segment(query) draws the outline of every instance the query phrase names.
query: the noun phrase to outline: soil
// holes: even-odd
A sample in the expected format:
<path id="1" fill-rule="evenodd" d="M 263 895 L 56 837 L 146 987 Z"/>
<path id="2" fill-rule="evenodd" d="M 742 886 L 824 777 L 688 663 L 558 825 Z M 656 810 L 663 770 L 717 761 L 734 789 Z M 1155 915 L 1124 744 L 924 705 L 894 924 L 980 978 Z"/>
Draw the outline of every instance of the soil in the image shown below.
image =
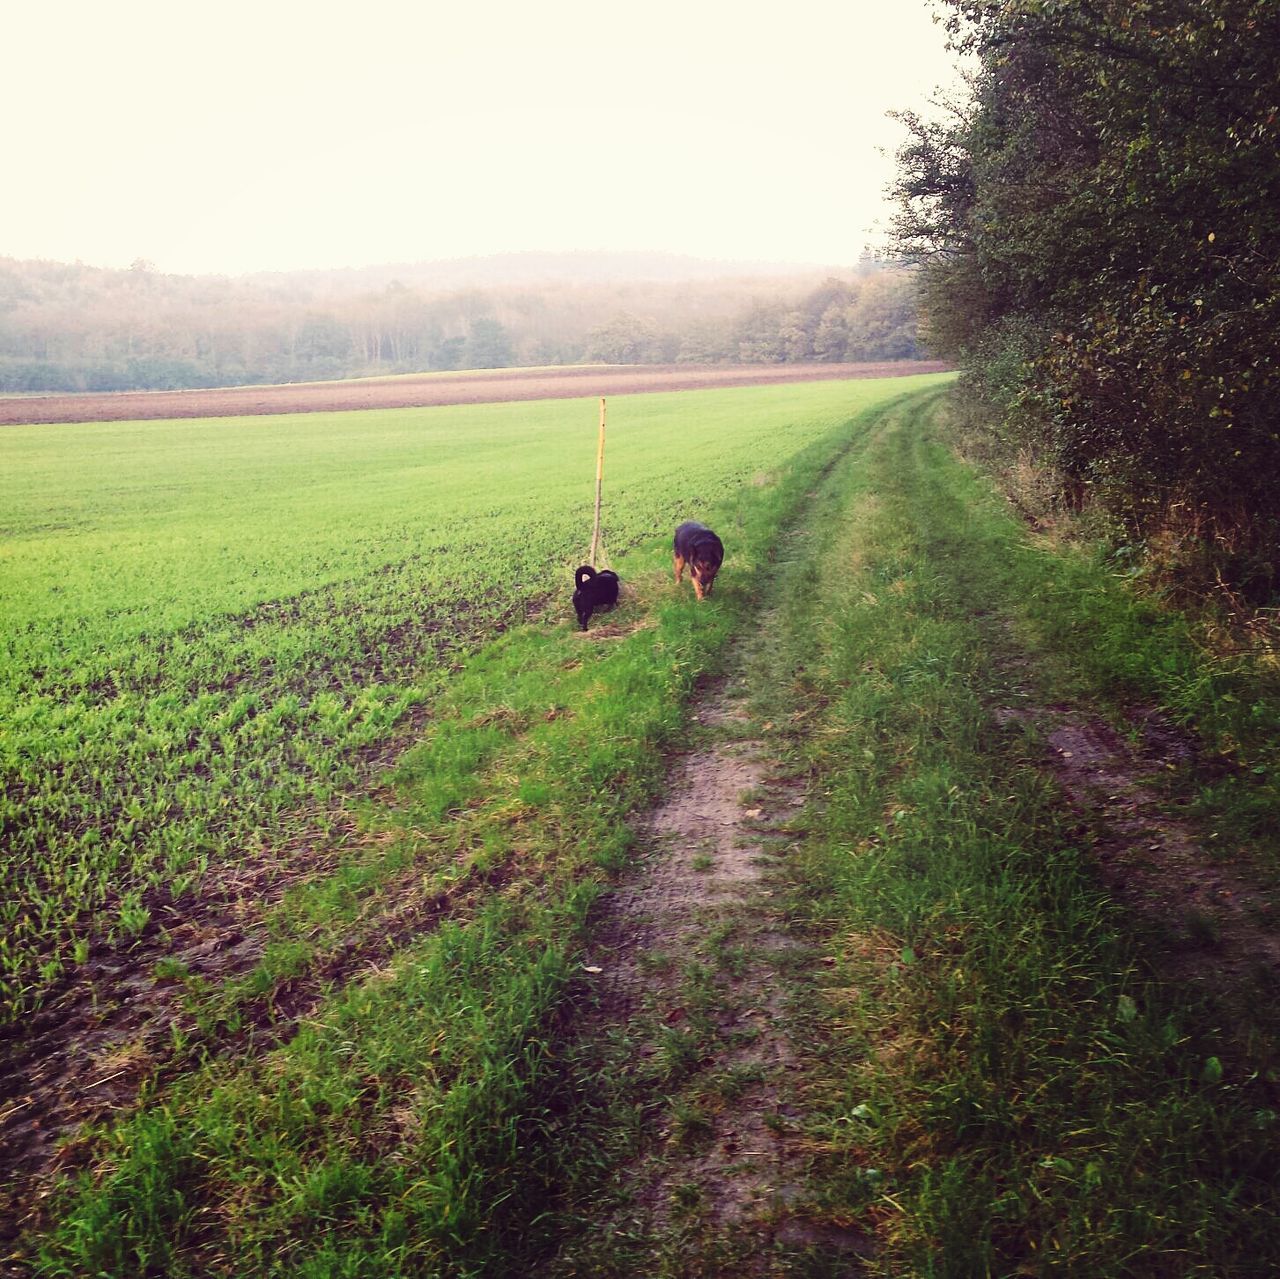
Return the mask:
<path id="1" fill-rule="evenodd" d="M 1044 742 L 1044 762 L 1067 799 L 1091 827 L 1093 856 L 1101 881 L 1149 936 L 1163 978 L 1190 983 L 1237 1012 L 1258 987 L 1274 989 L 1280 978 L 1280 948 L 1274 899 L 1264 886 L 1225 861 L 1213 845 L 1214 835 L 1171 813 L 1155 782 L 1161 773 L 1177 769 L 1212 770 L 1215 762 L 1203 759 L 1197 740 L 1148 707 L 1131 712 L 1132 739 L 1079 707 L 1057 706 L 996 710 L 997 722 L 1030 726 Z"/>
<path id="2" fill-rule="evenodd" d="M 609 947 L 600 984 L 606 1000 L 635 1008 L 647 1003 L 657 1010 L 663 1026 L 678 1028 L 688 1022 L 679 964 L 656 976 L 644 961 L 658 952 L 689 958 L 697 955 L 711 928 L 731 926 L 736 943 L 749 945 L 753 956 L 767 956 L 795 945 L 768 908 L 767 868 L 777 854 L 771 825 L 777 815 L 765 811 L 759 794 L 768 767 L 759 740 L 729 738 L 683 756 L 672 769 L 664 802 L 648 817 L 646 834 L 654 851 L 648 875 L 619 893 L 614 903 L 614 936 L 627 942 Z M 738 1225 L 764 1205 L 790 1198 L 783 1140 L 762 1122 L 764 1113 L 778 1113 L 785 1087 L 780 1079 L 795 1065 L 794 1055 L 781 1029 L 785 1018 L 774 965 L 754 959 L 739 974 L 720 976 L 715 1025 L 722 1041 L 715 1061 L 719 1068 L 759 1067 L 766 1081 L 754 1085 L 740 1107 L 712 1116 L 705 1148 L 680 1168 L 681 1180 L 692 1176 L 705 1190 L 714 1221 Z M 646 1211 L 660 1220 L 669 1215 L 672 1170 L 669 1165 L 647 1171 L 637 1191 Z M 722 696 L 701 704 L 696 722 L 721 729 L 746 722 L 740 704 Z M 733 1032 L 749 1031 L 740 1043 Z"/>
<path id="3" fill-rule="evenodd" d="M 589 1036 L 629 1025 L 638 1042 L 637 1069 L 661 1071 L 673 1039 L 699 1042 L 698 1078 L 742 1081 L 718 1105 L 714 1092 L 699 1107 L 695 1124 L 671 1105 L 660 1122 L 652 1146 L 622 1171 L 616 1215 L 548 1268 L 559 1277 L 599 1273 L 603 1256 L 617 1258 L 617 1247 L 639 1248 L 656 1268 L 665 1241 L 680 1240 L 682 1273 L 732 1273 L 745 1276 L 779 1273 L 780 1256 L 811 1248 L 851 1259 L 868 1251 L 870 1241 L 860 1232 L 809 1221 L 802 1202 L 807 1154 L 794 1102 L 800 1061 L 788 1035 L 787 967 L 821 962 L 808 946 L 791 935 L 773 893 L 794 836 L 788 825 L 804 800 L 782 775 L 763 741 L 750 736 L 740 686 L 721 684 L 705 692 L 693 709 L 704 743 L 672 761 L 663 800 L 647 817 L 641 830 L 649 850 L 644 870 L 610 897 L 593 954 L 586 962 L 594 999 L 581 1032 Z"/>
<path id="4" fill-rule="evenodd" d="M 347 410 L 387 409 L 721 388 L 838 379 L 890 377 L 943 371 L 950 366 L 929 360 L 872 363 L 723 366 L 570 366 L 532 370 L 511 369 L 478 372 L 422 374 L 325 382 L 186 390 L 34 395 L 0 395 L 0 425 L 247 416 Z"/>
<path id="5" fill-rule="evenodd" d="M 411 867 L 382 896 L 395 904 L 387 911 L 368 913 L 334 949 L 318 954 L 305 970 L 276 985 L 268 994 L 242 1003 L 231 1023 L 208 1008 L 202 1013 L 193 995 L 247 975 L 261 961 L 268 942 L 262 911 L 338 855 L 332 837 L 325 855 L 311 845 L 290 859 L 284 874 L 275 867 L 277 849 L 235 869 L 231 877 L 210 883 L 196 902 L 166 903 L 158 891 L 147 896 L 153 919 L 142 936 L 127 944 L 102 948 L 36 1014 L 5 1030 L 0 1040 L 5 1069 L 0 1079 L 0 1244 L 11 1242 L 37 1208 L 30 1191 L 48 1173 L 75 1167 L 82 1156 L 74 1135 L 86 1125 L 130 1111 L 144 1088 L 160 1085 L 212 1052 L 225 1059 L 257 1055 L 288 1041 L 336 987 L 352 982 L 385 965 L 402 946 L 501 886 L 510 869 L 501 862 L 482 874 L 468 873 L 443 890 L 425 891 L 421 870 Z M 181 979 L 161 975 L 181 969 Z"/>

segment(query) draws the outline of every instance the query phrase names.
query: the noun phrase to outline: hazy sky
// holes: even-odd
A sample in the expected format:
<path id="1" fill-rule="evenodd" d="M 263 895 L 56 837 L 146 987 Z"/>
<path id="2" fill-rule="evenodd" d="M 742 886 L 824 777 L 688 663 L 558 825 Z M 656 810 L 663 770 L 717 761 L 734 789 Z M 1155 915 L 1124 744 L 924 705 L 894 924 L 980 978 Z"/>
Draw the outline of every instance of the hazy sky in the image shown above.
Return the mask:
<path id="1" fill-rule="evenodd" d="M 7 56 L 0 86 L 5 191 L 0 200 L 0 254 L 124 266 L 141 256 L 172 272 L 226 272 L 408 261 L 522 250 L 661 250 L 717 258 L 852 263 L 884 215 L 882 196 L 902 130 L 884 115 L 890 109 L 922 109 L 954 65 L 928 0 L 795 0 L 755 6 L 739 0 L 435 0 L 332 3 L 287 0 L 50 0 L 11 6 L 4 23 Z"/>

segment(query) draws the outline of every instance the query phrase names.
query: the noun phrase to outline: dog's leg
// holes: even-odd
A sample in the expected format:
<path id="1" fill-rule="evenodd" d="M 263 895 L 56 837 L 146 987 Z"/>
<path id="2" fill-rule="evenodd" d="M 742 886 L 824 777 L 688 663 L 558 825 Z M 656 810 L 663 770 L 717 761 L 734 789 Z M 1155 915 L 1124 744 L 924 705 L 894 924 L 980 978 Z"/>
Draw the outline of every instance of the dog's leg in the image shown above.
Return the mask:
<path id="1" fill-rule="evenodd" d="M 691 568 L 690 573 L 691 579 L 697 600 L 702 601 L 704 594 L 702 583 L 695 570 Z"/>
<path id="2" fill-rule="evenodd" d="M 674 573 L 676 585 L 681 583 L 683 570 L 685 565 L 685 559 L 677 553 L 674 557 Z"/>

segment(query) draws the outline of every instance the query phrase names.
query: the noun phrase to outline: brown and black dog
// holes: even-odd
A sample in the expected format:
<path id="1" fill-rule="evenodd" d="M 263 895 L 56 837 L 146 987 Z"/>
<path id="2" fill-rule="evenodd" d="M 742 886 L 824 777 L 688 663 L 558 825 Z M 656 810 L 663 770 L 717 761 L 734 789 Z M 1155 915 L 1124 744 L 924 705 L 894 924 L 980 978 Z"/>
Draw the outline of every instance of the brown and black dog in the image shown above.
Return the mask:
<path id="1" fill-rule="evenodd" d="M 681 582 L 683 569 L 687 563 L 696 597 L 700 600 L 711 593 L 713 584 L 724 558 L 724 547 L 718 536 L 706 526 L 695 521 L 686 521 L 676 528 L 674 538 L 674 571 L 676 584 Z"/>

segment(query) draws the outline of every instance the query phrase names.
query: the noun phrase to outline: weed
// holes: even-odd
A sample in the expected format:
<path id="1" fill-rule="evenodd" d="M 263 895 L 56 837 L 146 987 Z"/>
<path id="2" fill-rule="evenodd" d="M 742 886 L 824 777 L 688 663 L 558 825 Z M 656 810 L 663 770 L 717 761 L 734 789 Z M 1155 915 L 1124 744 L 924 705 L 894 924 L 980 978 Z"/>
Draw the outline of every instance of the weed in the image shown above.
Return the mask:
<path id="1" fill-rule="evenodd" d="M 647 950 L 640 953 L 636 958 L 641 970 L 656 975 L 670 973 L 677 965 L 677 960 L 675 956 L 668 952 L 660 950 Z"/>
<path id="2" fill-rule="evenodd" d="M 723 945 L 715 948 L 714 953 L 717 966 L 733 978 L 742 978 L 749 968 L 751 960 L 751 951 L 745 943 L 736 943 L 731 945 Z"/>
<path id="3" fill-rule="evenodd" d="M 747 1063 L 735 1063 L 724 1070 L 713 1074 L 708 1081 L 708 1087 L 719 1093 L 726 1101 L 737 1101 L 754 1085 L 763 1081 L 765 1077 L 764 1068 L 757 1063 Z"/>
<path id="4" fill-rule="evenodd" d="M 1185 912 L 1183 919 L 1187 934 L 1194 943 L 1211 948 L 1219 944 L 1221 931 L 1216 919 L 1204 912 L 1193 908 Z"/>
<path id="5" fill-rule="evenodd" d="M 703 1202 L 704 1194 L 702 1189 L 696 1182 L 682 1181 L 673 1186 L 670 1193 L 672 1202 L 675 1207 L 685 1212 L 692 1212 L 697 1210 Z"/>
<path id="6" fill-rule="evenodd" d="M 163 957 L 154 964 L 154 975 L 158 981 L 181 981 L 189 976 L 190 970 L 187 963 L 177 957 Z"/>
<path id="7" fill-rule="evenodd" d="M 706 1137 L 712 1130 L 711 1118 L 697 1102 L 685 1099 L 677 1098 L 672 1100 L 671 1113 L 671 1124 L 672 1136 L 676 1141 L 686 1143 Z"/>
<path id="8" fill-rule="evenodd" d="M 702 1059 L 702 1045 L 698 1036 L 689 1030 L 675 1027 L 664 1027 L 659 1032 L 655 1056 L 655 1065 L 658 1079 L 664 1084 L 670 1086 L 684 1081 L 700 1067 Z"/>

